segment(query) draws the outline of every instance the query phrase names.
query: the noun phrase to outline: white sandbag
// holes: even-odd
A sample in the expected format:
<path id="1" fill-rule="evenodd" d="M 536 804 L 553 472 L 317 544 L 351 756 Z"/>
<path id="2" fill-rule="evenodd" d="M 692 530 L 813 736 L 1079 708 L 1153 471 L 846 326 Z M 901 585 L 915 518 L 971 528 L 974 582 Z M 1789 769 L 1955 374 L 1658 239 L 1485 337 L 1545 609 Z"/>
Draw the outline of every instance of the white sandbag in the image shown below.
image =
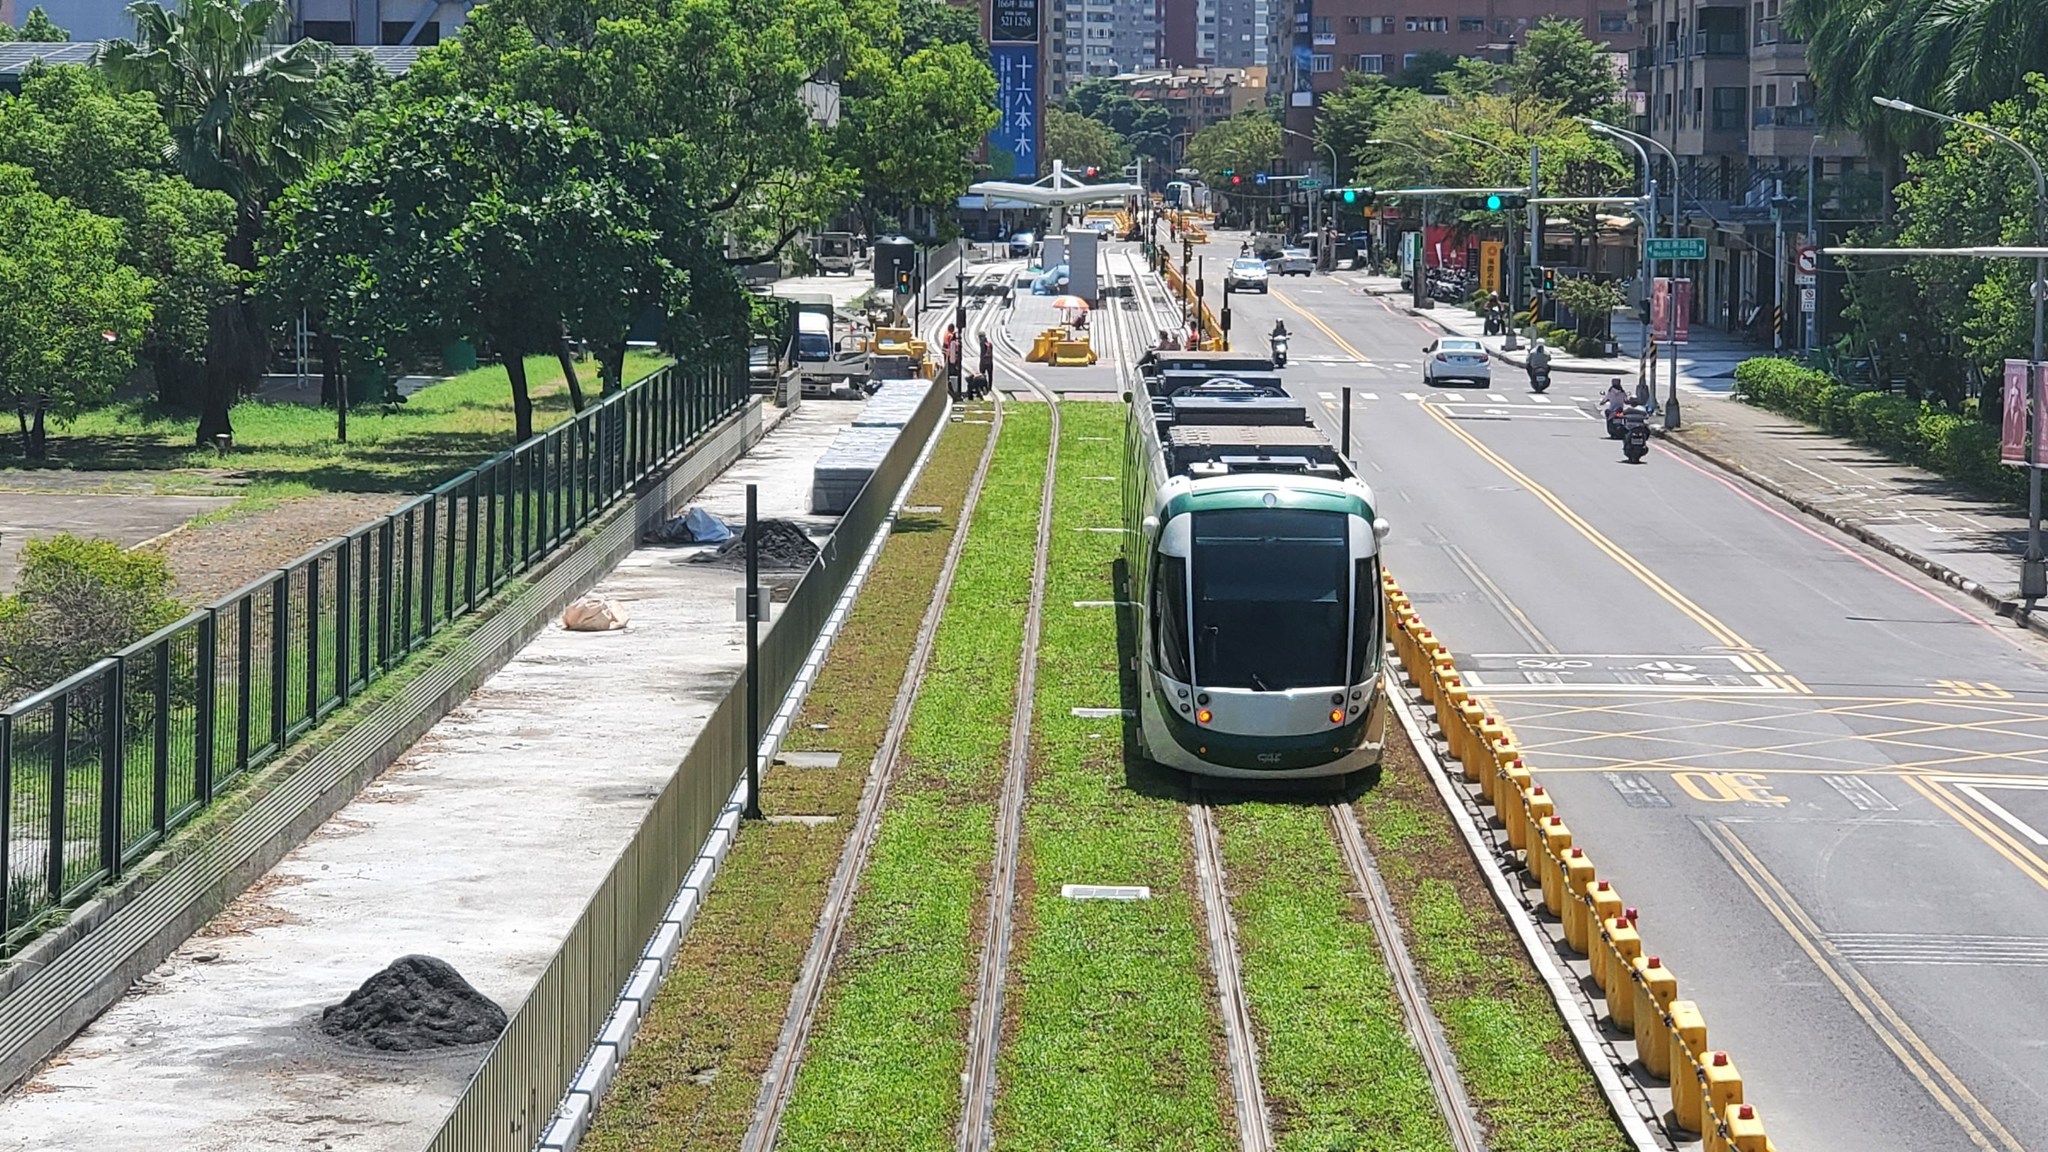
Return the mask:
<path id="1" fill-rule="evenodd" d="M 611 601 L 595 596 L 586 596 L 570 604 L 563 612 L 561 623 L 565 630 L 584 632 L 599 632 L 623 629 L 628 625 L 628 615 L 622 607 Z"/>

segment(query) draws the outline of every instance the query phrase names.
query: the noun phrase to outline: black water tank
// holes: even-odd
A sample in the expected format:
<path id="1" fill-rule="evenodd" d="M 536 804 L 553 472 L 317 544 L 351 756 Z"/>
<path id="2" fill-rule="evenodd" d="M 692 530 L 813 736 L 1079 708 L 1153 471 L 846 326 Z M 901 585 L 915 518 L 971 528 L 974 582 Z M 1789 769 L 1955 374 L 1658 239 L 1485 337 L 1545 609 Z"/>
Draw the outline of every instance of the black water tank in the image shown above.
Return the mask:
<path id="1" fill-rule="evenodd" d="M 878 238 L 873 245 L 873 267 L 876 286 L 893 290 L 896 284 L 898 271 L 907 271 L 912 275 L 914 283 L 917 275 L 917 249 L 913 240 L 900 236 Z"/>

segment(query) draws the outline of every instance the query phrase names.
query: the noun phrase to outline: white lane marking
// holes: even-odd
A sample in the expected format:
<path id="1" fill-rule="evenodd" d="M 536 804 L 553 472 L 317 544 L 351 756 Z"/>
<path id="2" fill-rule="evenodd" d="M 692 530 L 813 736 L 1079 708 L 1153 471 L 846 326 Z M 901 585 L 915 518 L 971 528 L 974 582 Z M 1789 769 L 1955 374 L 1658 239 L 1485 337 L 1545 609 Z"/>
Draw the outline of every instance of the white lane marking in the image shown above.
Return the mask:
<path id="1" fill-rule="evenodd" d="M 1535 403 L 1548 405 L 1552 402 L 1550 397 L 1539 394 L 1530 396 L 1531 401 Z"/>
<path id="2" fill-rule="evenodd" d="M 1419 401 L 1423 398 L 1418 394 L 1411 392 L 1405 392 L 1401 394 L 1403 399 L 1411 401 Z"/>
<path id="3" fill-rule="evenodd" d="M 1327 391 L 1321 391 L 1317 393 L 1319 398 L 1325 401 L 1330 401 L 1335 399 L 1335 395 Z"/>
<path id="4" fill-rule="evenodd" d="M 1358 400 L 1363 401 L 1374 401 L 1378 399 L 1377 393 L 1366 392 L 1356 394 Z"/>
<path id="5" fill-rule="evenodd" d="M 1494 403 L 1499 404 L 1506 403 L 1506 398 L 1500 394 L 1488 394 L 1488 400 Z"/>

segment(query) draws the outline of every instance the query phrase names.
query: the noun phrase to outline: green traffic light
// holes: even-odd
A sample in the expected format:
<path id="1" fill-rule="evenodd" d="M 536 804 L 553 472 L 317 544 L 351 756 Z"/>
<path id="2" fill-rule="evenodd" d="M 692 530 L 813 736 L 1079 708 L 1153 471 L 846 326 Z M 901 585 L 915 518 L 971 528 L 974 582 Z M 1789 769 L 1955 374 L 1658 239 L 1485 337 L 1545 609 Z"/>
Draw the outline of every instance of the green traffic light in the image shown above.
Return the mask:
<path id="1" fill-rule="evenodd" d="M 1500 211 L 1503 205 L 1503 200 L 1501 196 L 1497 194 L 1489 194 L 1486 198 L 1486 208 L 1490 211 Z"/>
<path id="2" fill-rule="evenodd" d="M 1346 204 L 1355 203 L 1357 196 L 1357 190 L 1348 188 L 1343 191 L 1343 198 Z"/>

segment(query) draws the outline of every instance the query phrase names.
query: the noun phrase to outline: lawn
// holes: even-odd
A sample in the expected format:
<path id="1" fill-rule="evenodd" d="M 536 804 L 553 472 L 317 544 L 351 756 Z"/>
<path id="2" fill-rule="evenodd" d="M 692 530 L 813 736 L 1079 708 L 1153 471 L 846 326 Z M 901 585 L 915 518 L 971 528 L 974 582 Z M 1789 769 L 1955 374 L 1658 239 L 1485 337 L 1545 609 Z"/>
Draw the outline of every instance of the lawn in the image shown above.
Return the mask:
<path id="1" fill-rule="evenodd" d="M 166 472 L 164 487 L 185 491 L 206 487 L 208 480 L 247 484 L 250 499 L 271 501 L 310 491 L 409 493 L 423 491 L 512 446 L 513 412 L 508 376 L 501 366 L 486 366 L 429 386 L 397 406 L 361 405 L 349 412 L 347 444 L 336 443 L 336 416 L 331 410 L 307 405 L 246 399 L 231 410 L 236 446 L 227 456 L 195 445 L 197 415 L 169 410 L 151 400 L 122 401 L 87 413 L 68 425 L 52 429 L 44 469 Z M 526 359 L 537 432 L 568 419 L 573 414 L 558 361 L 550 355 Z M 627 357 L 626 380 L 640 379 L 666 361 L 660 356 L 636 351 Z M 583 365 L 585 399 L 595 401 L 597 389 L 595 363 Z M 0 472 L 32 466 L 11 454 L 0 458 Z"/>

